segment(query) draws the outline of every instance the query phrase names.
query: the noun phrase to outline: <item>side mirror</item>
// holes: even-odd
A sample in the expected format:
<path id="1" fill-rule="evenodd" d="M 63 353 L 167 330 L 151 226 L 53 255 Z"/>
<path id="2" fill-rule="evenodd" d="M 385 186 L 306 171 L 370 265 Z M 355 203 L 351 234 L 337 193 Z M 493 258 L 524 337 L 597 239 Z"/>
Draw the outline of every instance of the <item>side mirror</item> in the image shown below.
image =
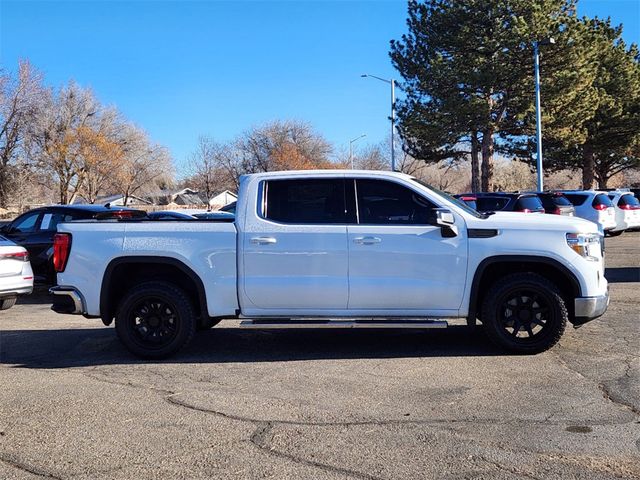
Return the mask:
<path id="1" fill-rule="evenodd" d="M 455 225 L 455 218 L 453 214 L 450 210 L 443 208 L 434 208 L 435 218 L 435 225 L 441 227 L 443 237 L 454 237 L 458 235 L 457 228 Z"/>
<path id="2" fill-rule="evenodd" d="M 435 209 L 436 219 L 436 225 L 443 227 L 450 227 L 455 225 L 455 220 L 452 212 L 447 209 L 439 208 Z"/>

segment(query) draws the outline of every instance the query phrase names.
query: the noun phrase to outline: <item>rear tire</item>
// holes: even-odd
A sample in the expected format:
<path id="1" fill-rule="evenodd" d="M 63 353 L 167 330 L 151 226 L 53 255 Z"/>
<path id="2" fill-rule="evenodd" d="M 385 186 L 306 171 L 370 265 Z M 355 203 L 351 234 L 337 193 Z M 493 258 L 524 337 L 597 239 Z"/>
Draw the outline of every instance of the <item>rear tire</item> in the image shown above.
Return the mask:
<path id="1" fill-rule="evenodd" d="M 17 298 L 18 297 L 11 297 L 9 298 L 1 299 L 0 302 L 0 310 L 6 310 L 14 306 L 16 302 Z"/>
<path id="2" fill-rule="evenodd" d="M 129 351 L 139 357 L 149 359 L 161 359 L 176 353 L 192 340 L 196 327 L 196 320 L 192 305 L 184 291 L 173 284 L 166 282 L 155 281 L 144 283 L 134 288 L 122 299 L 115 317 L 115 326 L 118 337 Z"/>
<path id="3" fill-rule="evenodd" d="M 504 277 L 494 283 L 485 296 L 482 308 L 482 321 L 484 329 L 489 338 L 498 346 L 514 353 L 529 354 L 539 353 L 549 349 L 557 343 L 565 330 L 568 317 L 566 305 L 557 286 L 545 278 L 535 273 L 516 273 Z"/>

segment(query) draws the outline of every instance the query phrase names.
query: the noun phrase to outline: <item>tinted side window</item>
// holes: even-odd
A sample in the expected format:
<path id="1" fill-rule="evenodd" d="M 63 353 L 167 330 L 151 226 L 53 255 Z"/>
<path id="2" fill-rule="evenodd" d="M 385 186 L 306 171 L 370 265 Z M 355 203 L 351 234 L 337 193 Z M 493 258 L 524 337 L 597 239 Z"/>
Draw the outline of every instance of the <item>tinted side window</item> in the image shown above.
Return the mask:
<path id="1" fill-rule="evenodd" d="M 596 195 L 592 203 L 592 206 L 601 205 L 603 205 L 607 207 L 613 207 L 613 204 L 607 194 L 602 193 Z"/>
<path id="2" fill-rule="evenodd" d="M 637 198 L 633 195 L 631 194 L 627 194 L 629 195 L 622 195 L 618 201 L 618 206 L 623 206 L 627 205 L 634 206 L 639 206 L 640 204 L 640 203 Z"/>
<path id="3" fill-rule="evenodd" d="M 345 206 L 345 192 L 343 179 L 298 179 L 294 180 L 277 180 L 267 181 L 264 187 L 266 202 L 263 214 L 265 218 L 278 222 L 304 224 L 335 224 L 346 223 Z"/>
<path id="4" fill-rule="evenodd" d="M 30 233 L 35 231 L 38 218 L 40 214 L 38 211 L 34 213 L 25 215 L 25 216 L 19 219 L 12 225 L 13 229 L 17 232 L 24 233 Z"/>
<path id="5" fill-rule="evenodd" d="M 482 212 L 495 211 L 502 210 L 509 202 L 509 198 L 503 197 L 478 197 L 476 201 L 477 206 L 477 210 Z"/>
<path id="6" fill-rule="evenodd" d="M 553 210 L 556 208 L 556 204 L 554 199 L 552 196 L 548 195 L 540 195 L 539 198 L 545 210 Z"/>
<path id="7" fill-rule="evenodd" d="M 553 198 L 556 205 L 561 206 L 572 206 L 572 203 L 569 201 L 565 195 L 554 195 Z"/>
<path id="8" fill-rule="evenodd" d="M 68 222 L 74 220 L 74 218 L 72 215 L 61 213 L 44 213 L 40 225 L 39 230 L 44 231 L 56 231 L 58 224 Z"/>
<path id="9" fill-rule="evenodd" d="M 517 202 L 515 208 L 517 210 L 528 210 L 532 211 L 541 210 L 544 209 L 540 200 L 537 196 L 528 196 L 524 197 L 520 197 Z"/>
<path id="10" fill-rule="evenodd" d="M 382 180 L 357 179 L 356 183 L 359 224 L 411 224 L 424 225 L 429 224 L 433 216 L 433 209 L 435 205 L 414 191 L 399 184 Z"/>
<path id="11" fill-rule="evenodd" d="M 566 193 L 565 195 L 573 205 L 578 206 L 582 205 L 586 200 L 587 199 L 587 195 L 581 194 L 574 194 Z"/>

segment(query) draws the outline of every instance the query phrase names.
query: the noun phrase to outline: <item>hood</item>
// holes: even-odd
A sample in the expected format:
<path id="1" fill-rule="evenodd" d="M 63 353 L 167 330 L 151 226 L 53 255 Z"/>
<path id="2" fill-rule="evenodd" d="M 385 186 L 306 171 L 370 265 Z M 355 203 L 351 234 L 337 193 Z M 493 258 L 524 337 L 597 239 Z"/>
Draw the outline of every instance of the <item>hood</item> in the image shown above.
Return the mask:
<path id="1" fill-rule="evenodd" d="M 581 218 L 564 216 L 560 215 L 513 212 L 497 212 L 486 219 L 467 218 L 467 224 L 468 228 L 488 228 L 545 231 L 563 231 L 567 233 L 598 233 L 599 230 L 597 224 Z"/>

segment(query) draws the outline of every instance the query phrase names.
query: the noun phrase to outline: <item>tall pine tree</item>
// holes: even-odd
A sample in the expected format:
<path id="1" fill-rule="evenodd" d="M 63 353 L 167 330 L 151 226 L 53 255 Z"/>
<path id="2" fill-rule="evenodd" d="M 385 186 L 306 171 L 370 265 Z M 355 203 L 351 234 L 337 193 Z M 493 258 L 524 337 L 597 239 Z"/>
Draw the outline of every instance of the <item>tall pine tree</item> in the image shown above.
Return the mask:
<path id="1" fill-rule="evenodd" d="M 593 188 L 596 181 L 599 188 L 606 188 L 611 177 L 630 168 L 640 167 L 640 56 L 636 45 L 627 46 L 621 37 L 622 26 L 613 27 L 609 20 L 582 18 L 581 25 L 586 32 L 585 37 L 589 43 L 584 50 L 597 53 L 592 60 L 595 71 L 592 82 L 592 87 L 596 93 L 593 98 L 591 115 L 585 116 L 582 125 L 583 134 L 574 138 L 568 138 L 558 135 L 559 131 L 553 129 L 549 131 L 549 141 L 544 154 L 551 168 L 578 168 L 582 170 L 582 184 L 585 189 Z"/>
<path id="2" fill-rule="evenodd" d="M 400 40 L 392 41 L 390 55 L 393 63 L 404 79 L 402 85 L 407 99 L 398 103 L 399 130 L 410 153 L 426 161 L 435 161 L 445 158 L 456 158 L 465 153 L 462 143 L 470 143 L 473 165 L 474 153 L 482 158 L 481 189 L 487 191 L 492 190 L 493 158 L 498 139 L 525 134 L 527 117 L 533 107 L 532 42 L 553 35 L 561 37 L 571 19 L 575 19 L 575 0 L 467 0 L 463 2 L 452 0 L 428 0 L 423 3 L 411 0 L 408 6 L 408 32 Z M 556 68 L 566 70 L 570 65 L 557 61 Z"/>

